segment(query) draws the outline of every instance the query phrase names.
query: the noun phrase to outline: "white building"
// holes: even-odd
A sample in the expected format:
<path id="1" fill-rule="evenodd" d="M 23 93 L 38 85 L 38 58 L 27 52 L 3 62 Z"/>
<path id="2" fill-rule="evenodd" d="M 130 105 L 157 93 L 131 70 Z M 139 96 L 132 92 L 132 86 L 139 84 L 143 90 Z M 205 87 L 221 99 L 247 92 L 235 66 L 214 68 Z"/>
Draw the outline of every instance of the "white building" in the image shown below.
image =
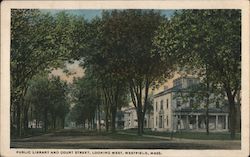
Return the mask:
<path id="1" fill-rule="evenodd" d="M 43 124 L 43 122 L 42 121 L 34 120 L 36 119 L 29 121 L 28 124 L 28 128 L 42 128 Z"/>
<path id="2" fill-rule="evenodd" d="M 124 110 L 124 129 L 129 129 L 136 128 L 138 127 L 137 118 L 136 108 L 135 107 L 131 107 Z"/>
<path id="3" fill-rule="evenodd" d="M 131 129 L 136 128 L 138 127 L 138 123 L 136 109 L 135 107 L 131 107 L 124 110 L 124 129 Z M 153 117 L 153 112 L 150 112 L 150 114 L 145 114 L 144 124 L 144 128 L 151 128 L 149 129 L 153 128 L 154 120 L 153 122 L 154 115 Z"/>
<path id="4" fill-rule="evenodd" d="M 184 103 L 181 98 L 176 97 L 176 93 L 181 90 L 185 90 L 188 87 L 199 82 L 199 79 L 192 77 L 181 77 L 173 80 L 173 87 L 169 89 L 166 89 L 158 94 L 154 95 L 154 124 L 153 130 L 160 131 L 174 131 L 183 129 L 188 130 L 205 130 L 206 126 L 205 117 L 205 109 L 202 107 L 194 109 L 192 105 L 194 100 L 189 98 L 189 101 Z M 211 105 L 209 109 L 209 129 L 218 131 L 219 130 L 228 130 L 228 112 L 225 108 L 221 108 L 214 106 L 216 105 Z"/>

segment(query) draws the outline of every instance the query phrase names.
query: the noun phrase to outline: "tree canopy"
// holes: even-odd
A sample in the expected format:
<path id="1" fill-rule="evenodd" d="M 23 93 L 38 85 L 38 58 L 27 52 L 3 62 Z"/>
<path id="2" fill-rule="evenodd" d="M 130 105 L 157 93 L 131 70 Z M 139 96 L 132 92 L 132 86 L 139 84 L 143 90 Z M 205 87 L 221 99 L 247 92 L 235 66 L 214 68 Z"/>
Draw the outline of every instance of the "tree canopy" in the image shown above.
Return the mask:
<path id="1" fill-rule="evenodd" d="M 76 46 L 81 41 L 72 37 L 76 37 L 79 30 L 84 31 L 84 19 L 71 16 L 63 12 L 57 14 L 53 16 L 48 13 L 42 13 L 41 11 L 34 9 L 13 9 L 11 12 L 11 64 L 10 62 L 11 70 L 11 109 L 14 111 L 12 121 L 16 123 L 18 135 L 21 135 L 22 127 L 21 129 L 22 113 L 21 111 L 24 107 L 24 97 L 26 94 L 28 86 L 28 82 L 36 75 L 44 71 L 49 71 L 64 64 L 64 61 L 69 61 L 75 58 L 76 56 L 74 52 L 82 49 L 78 45 L 76 50 Z"/>
<path id="2" fill-rule="evenodd" d="M 177 56 L 180 67 L 190 69 L 200 77 L 204 79 L 208 79 L 210 83 L 223 87 L 228 99 L 230 106 L 230 113 L 231 133 L 232 139 L 235 135 L 235 104 L 235 97 L 241 88 L 241 36 L 241 14 L 240 10 L 225 10 L 185 10 L 177 11 L 171 20 L 170 25 L 161 25 L 155 40 L 155 44 L 161 55 L 167 57 L 170 52 L 175 54 Z"/>

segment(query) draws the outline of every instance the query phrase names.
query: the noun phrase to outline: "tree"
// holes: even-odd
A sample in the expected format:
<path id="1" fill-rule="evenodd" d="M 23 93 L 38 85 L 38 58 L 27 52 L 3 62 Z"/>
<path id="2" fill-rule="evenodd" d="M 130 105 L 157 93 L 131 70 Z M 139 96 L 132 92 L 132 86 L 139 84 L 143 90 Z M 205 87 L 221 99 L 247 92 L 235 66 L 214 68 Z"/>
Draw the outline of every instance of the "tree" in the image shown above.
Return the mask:
<path id="1" fill-rule="evenodd" d="M 72 40 L 77 32 L 75 25 L 80 25 L 77 23 L 84 23 L 84 19 L 77 18 L 70 16 L 63 12 L 53 16 L 46 14 L 34 9 L 13 9 L 11 12 L 11 83 L 11 111 L 12 115 L 11 121 L 12 131 L 16 132 L 19 137 L 22 133 L 22 127 L 21 123 L 22 119 L 22 114 L 23 107 L 26 111 L 23 113 L 27 113 L 28 108 L 25 107 L 24 97 L 26 94 L 28 86 L 28 82 L 37 74 L 42 71 L 50 70 L 61 65 L 65 60 L 69 60 L 69 58 L 75 57 L 74 52 L 75 47 L 78 42 L 77 39 Z M 13 129 L 16 124 L 16 131 Z"/>
<path id="2" fill-rule="evenodd" d="M 148 92 L 151 85 L 162 78 L 168 78 L 174 69 L 173 59 L 170 57 L 165 60 L 162 59 L 157 51 L 153 47 L 152 40 L 157 29 L 161 22 L 168 22 L 159 12 L 151 10 L 113 10 L 115 11 L 105 12 L 102 17 L 103 21 L 103 36 L 105 37 L 103 42 L 105 46 L 103 51 L 107 56 L 107 62 L 111 64 L 112 70 L 117 75 L 125 79 L 130 93 L 131 99 L 136 109 L 138 121 L 138 134 L 142 135 L 144 126 L 144 118 L 147 111 Z"/>
<path id="3" fill-rule="evenodd" d="M 211 83 L 223 87 L 225 93 L 226 93 L 229 105 L 231 139 L 235 137 L 236 123 L 236 105 L 235 98 L 240 89 L 241 80 L 239 76 L 241 76 L 241 18 L 239 10 L 183 10 L 181 11 L 177 11 L 174 16 L 173 16 L 169 25 L 162 25 L 160 30 L 158 32 L 156 45 L 161 50 L 160 52 L 163 57 L 165 53 L 173 52 L 179 59 L 179 63 L 194 70 L 198 76 L 204 77 L 208 85 Z"/>
<path id="4" fill-rule="evenodd" d="M 51 128 L 55 129 L 59 126 L 56 125 L 57 119 L 60 120 L 60 124 L 59 128 L 63 128 L 64 126 L 64 122 L 66 115 L 69 111 L 69 105 L 67 101 L 67 87 L 66 83 L 60 80 L 59 77 L 53 77 L 49 79 L 48 76 L 44 75 L 46 76 L 37 76 L 31 81 L 29 86 L 28 91 L 30 94 L 29 100 L 31 104 L 33 104 L 35 114 L 40 114 L 43 120 L 43 126 L 45 133 L 48 129 L 49 124 L 52 124 Z"/>
<path id="5" fill-rule="evenodd" d="M 98 80 L 104 84 L 103 88 L 105 99 L 107 104 L 111 105 L 110 109 L 112 110 L 112 117 L 115 117 L 117 105 L 117 98 L 119 98 L 119 91 L 122 91 L 120 87 L 128 88 L 133 103 L 137 110 L 138 122 L 138 133 L 142 135 L 145 114 L 147 109 L 148 93 L 150 86 L 161 78 L 169 77 L 173 70 L 173 59 L 169 57 L 168 59 L 163 60 L 157 51 L 154 51 L 152 41 L 154 34 L 161 22 L 167 22 L 167 20 L 157 12 L 150 10 L 114 10 L 110 11 L 104 11 L 101 19 L 95 19 L 92 23 L 91 32 L 88 43 L 89 51 L 85 51 L 83 58 L 85 66 L 91 66 L 92 70 L 96 72 Z M 106 113 L 107 116 L 108 111 Z"/>
<path id="6" fill-rule="evenodd" d="M 98 90 L 101 92 L 102 100 L 102 104 L 104 105 L 106 118 L 106 129 L 108 132 L 110 123 L 111 121 L 111 131 L 114 132 L 116 128 L 115 127 L 115 121 L 117 110 L 124 102 L 123 101 L 127 94 L 127 90 L 125 81 L 123 76 L 118 73 L 119 69 L 116 67 L 119 63 L 116 57 L 108 49 L 110 45 L 107 43 L 109 36 L 106 36 L 104 29 L 105 20 L 99 19 L 101 18 L 96 18 L 89 23 L 88 28 L 89 33 L 85 35 L 87 48 L 80 56 L 82 56 L 83 63 L 82 64 L 83 66 L 96 82 Z"/>
<path id="7" fill-rule="evenodd" d="M 53 127 L 55 130 L 56 128 L 56 124 L 58 118 L 61 122 L 61 128 L 63 128 L 65 123 L 65 118 L 67 114 L 69 111 L 69 103 L 71 103 L 67 101 L 68 94 L 67 92 L 68 90 L 66 82 L 61 81 L 59 77 L 52 76 L 51 80 L 50 78 L 51 90 L 50 96 L 52 97 L 50 100 L 50 104 L 52 104 L 50 108 L 50 113 L 52 117 Z"/>
<path id="8" fill-rule="evenodd" d="M 84 77 L 74 81 L 74 87 L 73 92 L 75 107 L 74 105 L 73 111 L 75 111 L 77 115 L 75 118 L 73 118 L 77 123 L 82 124 L 85 128 L 85 121 L 88 121 L 88 127 L 94 128 L 94 121 L 96 113 L 96 112 L 99 108 L 98 107 L 101 103 L 100 92 L 99 92 L 97 87 L 96 80 L 87 72 L 85 72 L 85 76 Z"/>
<path id="9" fill-rule="evenodd" d="M 148 115 L 148 125 L 149 127 L 151 123 L 150 122 L 151 116 L 151 112 L 154 110 L 153 99 L 154 101 L 153 96 L 154 95 L 150 94 L 147 102 L 148 103 L 147 106 L 146 114 Z"/>

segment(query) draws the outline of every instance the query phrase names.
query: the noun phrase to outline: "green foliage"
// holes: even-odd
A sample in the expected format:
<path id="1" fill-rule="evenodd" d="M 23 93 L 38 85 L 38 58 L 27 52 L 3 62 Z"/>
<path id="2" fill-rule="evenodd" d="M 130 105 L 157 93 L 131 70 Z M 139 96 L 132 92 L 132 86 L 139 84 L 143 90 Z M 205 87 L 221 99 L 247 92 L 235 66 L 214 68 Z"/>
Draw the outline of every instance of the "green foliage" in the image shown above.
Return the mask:
<path id="1" fill-rule="evenodd" d="M 201 76 L 204 76 L 207 70 L 211 81 L 221 84 L 225 83 L 232 87 L 237 88 L 234 90 L 239 90 L 240 86 L 240 75 L 241 71 L 240 67 L 241 57 L 241 31 L 240 10 L 183 10 L 175 13 L 169 25 L 165 24 L 161 26 L 155 39 L 155 45 L 159 48 L 159 52 L 163 57 L 167 55 L 171 52 L 177 56 L 180 67 L 188 67 L 193 70 Z"/>
<path id="2" fill-rule="evenodd" d="M 235 98 L 236 94 L 240 91 L 241 87 L 241 32 L 241 14 L 240 10 L 234 10 L 226 9 L 220 10 L 187 10 L 177 11 L 172 18 L 170 23 L 161 25 L 154 42 L 162 57 L 168 57 L 169 53 L 173 53 L 178 59 L 180 70 L 188 70 L 202 78 L 207 83 L 217 85 L 223 88 L 227 96 L 230 109 L 230 121 L 232 137 L 233 138 L 235 134 L 235 120 L 236 116 L 235 105 L 236 105 Z"/>
<path id="3" fill-rule="evenodd" d="M 90 67 L 94 72 L 98 80 L 102 82 L 107 98 L 114 94 L 111 92 L 120 93 L 117 91 L 123 91 L 119 88 L 125 85 L 125 89 L 128 89 L 131 95 L 132 100 L 138 112 L 139 120 L 143 122 L 143 118 L 146 111 L 147 110 L 148 92 L 149 87 L 162 78 L 169 77 L 174 68 L 173 59 L 170 58 L 162 60 L 158 52 L 153 50 L 152 40 L 159 25 L 163 22 L 167 22 L 165 18 L 161 16 L 159 12 L 151 10 L 113 10 L 111 11 L 104 11 L 101 19 L 95 19 L 90 26 L 92 31 L 89 38 L 91 38 L 89 46 L 89 50 L 83 56 L 84 64 L 86 68 Z M 117 100 L 109 101 L 111 108 L 117 107 Z M 141 94 L 145 88 L 145 95 Z M 117 94 L 114 98 L 119 96 Z"/>
<path id="4" fill-rule="evenodd" d="M 84 75 L 86 76 L 82 78 L 74 81 L 73 93 L 74 101 L 75 106 L 74 104 L 71 114 L 71 119 L 77 123 L 78 124 L 84 124 L 85 121 L 93 119 L 95 117 L 95 113 L 97 108 L 97 105 L 101 103 L 100 94 L 97 90 L 96 82 L 91 76 L 87 75 Z"/>
<path id="5" fill-rule="evenodd" d="M 162 23 L 167 22 L 165 18 L 160 15 L 159 13 L 152 10 L 128 10 L 124 11 L 116 12 L 110 14 L 109 23 L 112 27 L 107 32 L 107 36 L 110 31 L 114 32 L 112 37 L 109 38 L 113 39 L 114 50 L 119 52 L 118 62 L 121 64 L 119 71 L 122 75 L 126 77 L 130 91 L 131 99 L 137 111 L 138 125 L 138 133 L 141 134 L 143 133 L 143 127 L 144 117 L 147 111 L 149 103 L 148 92 L 149 88 L 156 82 L 163 78 L 169 77 L 172 72 L 174 68 L 173 60 L 169 58 L 166 60 L 162 60 L 157 51 L 154 51 L 152 40 L 158 27 Z"/>
<path id="6" fill-rule="evenodd" d="M 199 83 L 192 85 L 184 89 L 178 89 L 174 95 L 174 99 L 181 99 L 183 104 L 189 103 L 189 105 L 191 100 L 192 102 L 192 109 L 203 108 L 215 108 L 216 106 L 220 108 L 224 107 L 226 103 L 225 94 L 223 90 L 222 89 L 215 86 L 210 85 L 210 88 L 207 88 L 207 84 L 203 82 L 199 82 Z M 205 104 L 207 103 L 205 102 L 209 102 L 209 104 Z"/>
<path id="7" fill-rule="evenodd" d="M 62 12 L 54 16 L 47 14 L 42 13 L 38 10 L 19 9 L 15 9 L 11 11 L 11 81 L 13 96 L 22 89 L 26 87 L 28 81 L 36 74 L 42 71 L 46 70 L 50 70 L 59 66 L 62 66 L 63 62 L 75 56 L 73 52 L 76 48 L 77 43 L 82 42 L 78 39 L 76 39 L 79 29 L 84 30 L 84 20 L 82 19 L 67 15 L 66 13 Z M 80 51 L 82 47 L 78 47 Z"/>
<path id="8" fill-rule="evenodd" d="M 69 102 L 67 102 L 67 84 L 59 79 L 59 77 L 56 77 L 52 76 L 49 80 L 47 75 L 43 76 L 38 75 L 34 79 L 30 81 L 28 91 L 26 97 L 26 103 L 28 100 L 31 104 L 33 109 L 32 111 L 34 115 L 35 113 L 35 117 L 30 117 L 33 118 L 29 120 L 33 120 L 35 119 L 38 121 L 42 119 L 44 123 L 48 123 L 44 121 L 46 120 L 51 124 L 56 123 L 56 119 L 61 119 L 59 120 L 64 121 L 66 115 L 69 111 Z M 45 127 L 44 124 L 43 127 Z M 57 126 L 52 126 L 55 127 Z"/>
<path id="9" fill-rule="evenodd" d="M 78 38 L 77 39 L 79 31 L 85 31 L 84 19 L 68 15 L 64 12 L 61 12 L 53 16 L 47 13 L 43 13 L 35 9 L 11 9 L 11 60 L 10 64 L 11 78 L 11 107 L 13 115 L 11 120 L 13 126 L 15 122 L 17 126 L 17 132 L 21 133 L 21 126 L 22 114 L 25 114 L 21 111 L 26 107 L 24 99 L 28 86 L 28 82 L 36 75 L 45 71 L 51 71 L 53 68 L 62 67 L 65 61 L 70 61 L 78 56 L 77 50 L 81 51 L 84 44 L 82 44 L 83 41 Z"/>

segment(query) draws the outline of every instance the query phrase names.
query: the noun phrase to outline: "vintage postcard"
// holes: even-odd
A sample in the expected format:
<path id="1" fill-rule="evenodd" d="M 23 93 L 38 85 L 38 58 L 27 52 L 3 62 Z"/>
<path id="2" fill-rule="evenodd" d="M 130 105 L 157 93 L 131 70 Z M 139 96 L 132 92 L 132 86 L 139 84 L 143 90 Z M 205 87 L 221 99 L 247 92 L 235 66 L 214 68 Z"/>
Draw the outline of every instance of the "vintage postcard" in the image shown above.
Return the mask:
<path id="1" fill-rule="evenodd" d="M 5 1 L 1 2 L 1 131 L 1 144 L 0 155 L 4 157 L 25 157 L 50 156 L 54 157 L 125 156 L 157 157 L 198 156 L 210 157 L 214 156 L 245 157 L 249 156 L 249 60 L 249 36 L 249 2 L 244 0 L 238 1 L 189 1 L 184 1 Z"/>

